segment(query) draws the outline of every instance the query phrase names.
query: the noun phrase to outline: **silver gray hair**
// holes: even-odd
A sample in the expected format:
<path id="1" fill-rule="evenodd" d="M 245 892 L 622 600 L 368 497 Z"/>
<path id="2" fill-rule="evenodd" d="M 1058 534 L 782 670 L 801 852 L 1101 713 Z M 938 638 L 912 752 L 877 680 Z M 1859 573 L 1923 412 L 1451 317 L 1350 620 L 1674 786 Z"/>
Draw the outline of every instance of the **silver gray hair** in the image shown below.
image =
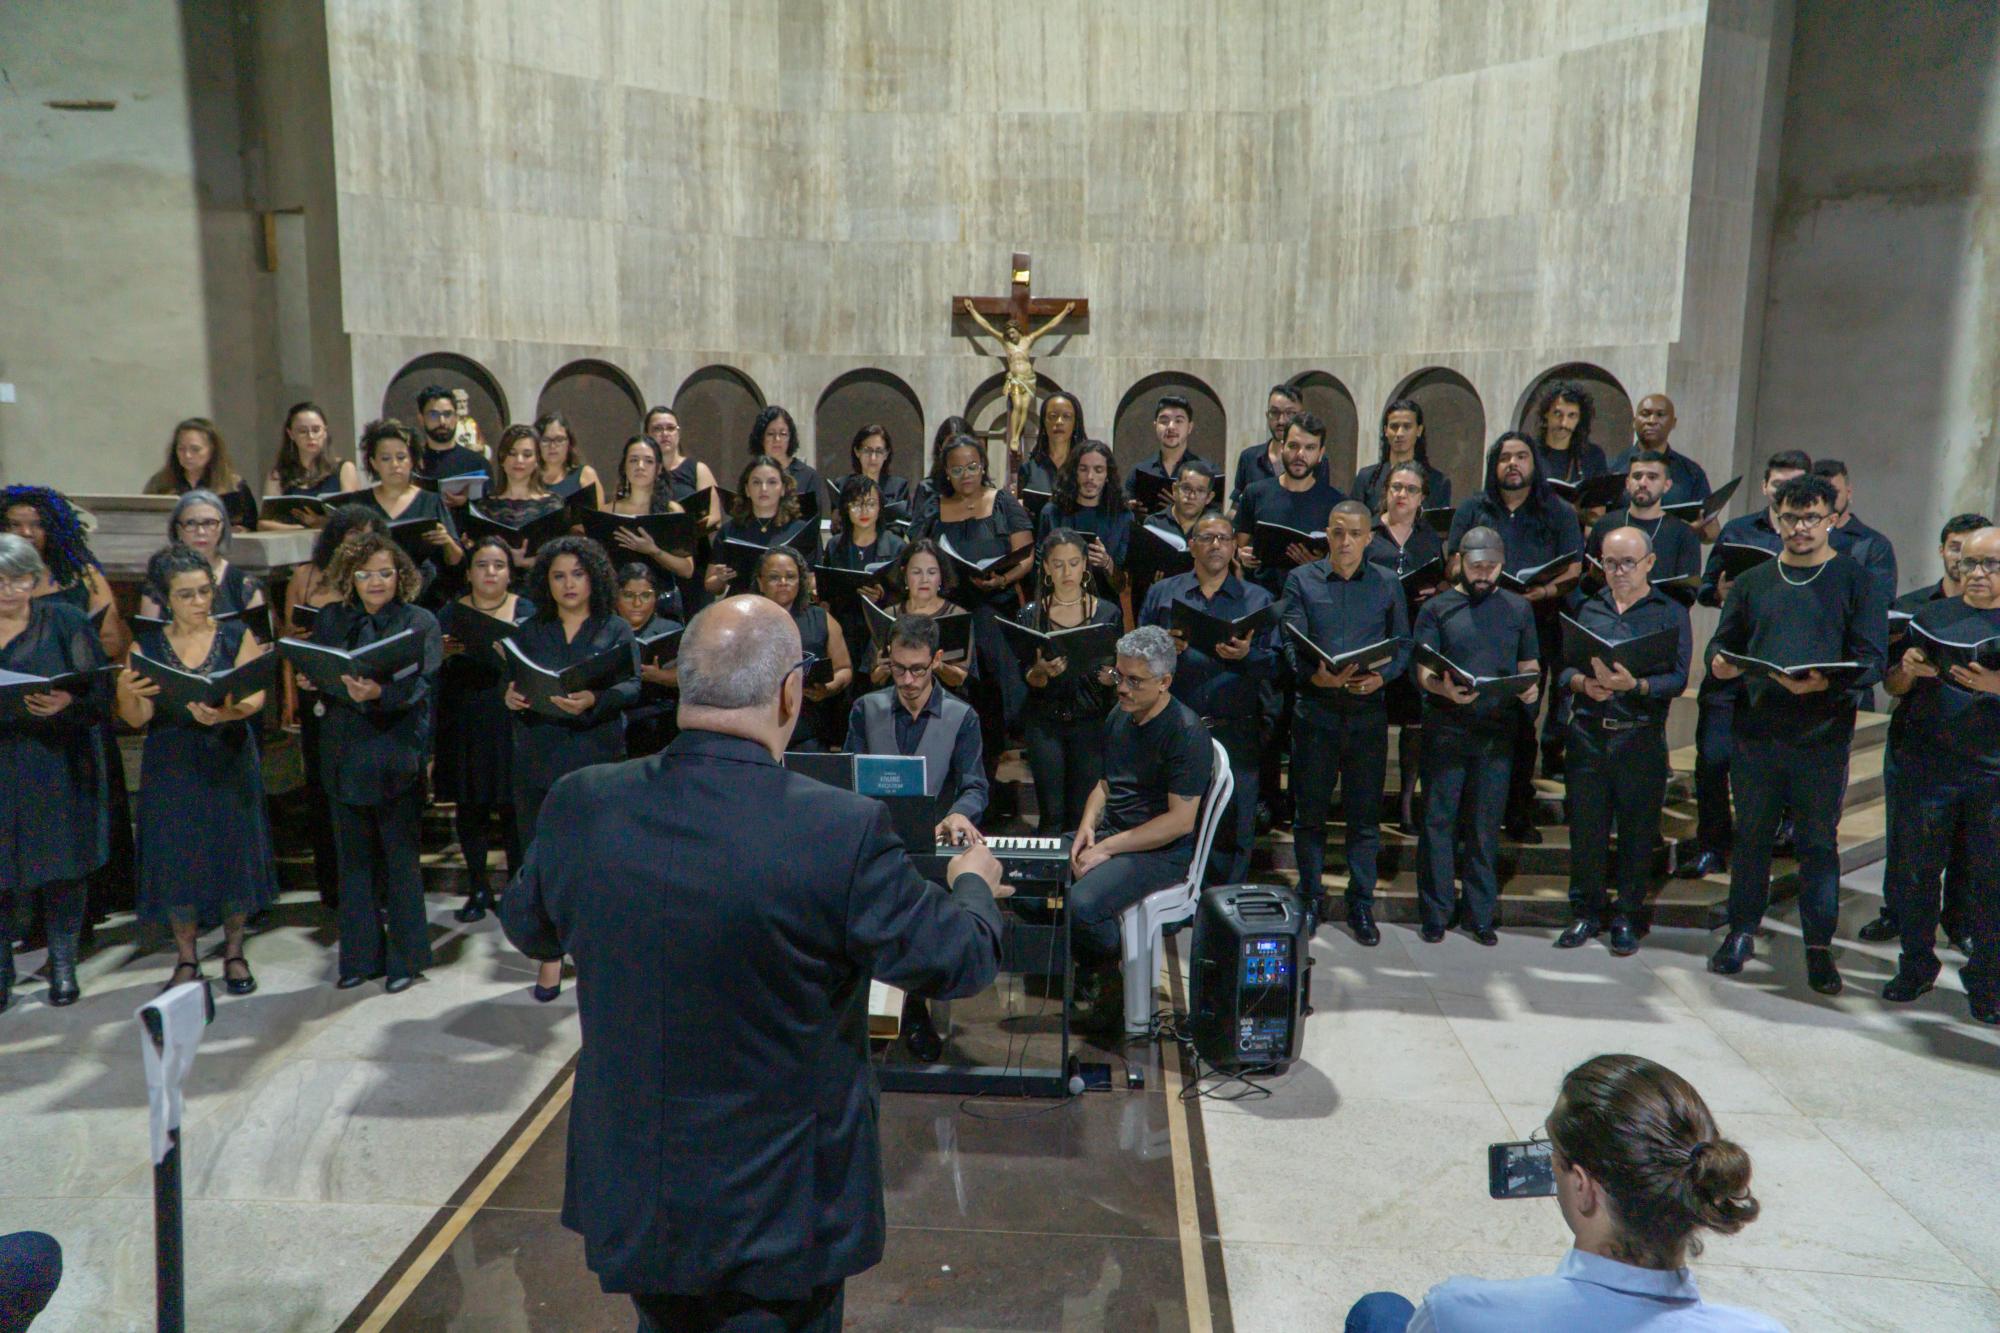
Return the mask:
<path id="1" fill-rule="evenodd" d="M 0 533 L 0 577 L 16 578 L 32 575 L 39 579 L 46 571 L 45 563 L 31 542 L 26 539 L 10 533 Z"/>
<path id="2" fill-rule="evenodd" d="M 1144 662 L 1147 670 L 1156 676 L 1170 675 L 1174 670 L 1177 658 L 1176 648 L 1167 630 L 1158 626 L 1148 625 L 1133 630 L 1120 638 L 1115 646 L 1116 655 L 1122 658 L 1135 658 Z"/>
<path id="3" fill-rule="evenodd" d="M 215 492 L 202 488 L 194 488 L 181 495 L 171 513 L 167 534 L 169 542 L 178 542 L 180 538 L 180 523 L 186 511 L 197 504 L 204 504 L 214 509 L 221 518 L 221 526 L 216 549 L 219 553 L 227 549 L 233 533 L 233 526 L 225 503 Z"/>
<path id="4" fill-rule="evenodd" d="M 797 663 L 801 646 L 795 626 L 787 616 L 731 616 L 729 623 L 722 620 L 728 600 L 703 609 L 687 624 L 678 658 L 680 699 L 684 706 L 736 710 L 766 706 L 775 701 L 787 675 Z"/>

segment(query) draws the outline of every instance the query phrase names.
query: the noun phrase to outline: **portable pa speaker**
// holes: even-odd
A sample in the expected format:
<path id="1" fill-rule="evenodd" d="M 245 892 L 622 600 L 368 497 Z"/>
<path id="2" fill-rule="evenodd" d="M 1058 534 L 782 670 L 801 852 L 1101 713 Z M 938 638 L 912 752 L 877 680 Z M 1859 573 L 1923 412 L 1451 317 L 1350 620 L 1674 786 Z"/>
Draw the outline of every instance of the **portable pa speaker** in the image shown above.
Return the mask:
<path id="1" fill-rule="evenodd" d="M 1243 885 L 1209 889 L 1200 899 L 1193 930 L 1189 1031 L 1197 1055 L 1216 1071 L 1231 1072 L 1254 1067 L 1282 1068 L 1297 1058 L 1309 1002 L 1311 961 L 1305 915 L 1296 892 L 1288 887 Z"/>

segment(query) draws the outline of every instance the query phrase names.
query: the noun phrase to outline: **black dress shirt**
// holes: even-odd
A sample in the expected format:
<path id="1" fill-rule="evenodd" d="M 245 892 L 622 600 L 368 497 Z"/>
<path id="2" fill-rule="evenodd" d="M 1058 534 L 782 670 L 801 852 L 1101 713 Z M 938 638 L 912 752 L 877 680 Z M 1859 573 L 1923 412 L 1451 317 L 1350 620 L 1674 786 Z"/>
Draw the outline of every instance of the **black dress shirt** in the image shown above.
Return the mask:
<path id="1" fill-rule="evenodd" d="M 2000 696 L 1968 689 L 1941 672 L 1936 678 L 1916 678 L 1896 711 L 1896 721 L 1902 722 L 1902 753 L 1920 763 L 1941 761 L 1987 774 L 2000 774 Z M 1946 642 L 1973 643 L 2000 635 L 2000 610 L 1983 610 L 1969 606 L 1961 597 L 1932 601 L 1916 611 L 1914 623 Z"/>
<path id="2" fill-rule="evenodd" d="M 1621 614 L 1609 587 L 1582 602 L 1572 614 L 1581 625 L 1609 643 L 1621 643 L 1672 628 L 1677 635 L 1673 661 L 1662 671 L 1640 677 L 1640 688 L 1616 694 L 1602 704 L 1582 694 L 1571 694 L 1571 705 L 1577 717 L 1664 725 L 1671 701 L 1686 689 L 1693 655 L 1689 612 L 1678 602 L 1653 589 Z M 1556 685 L 1567 692 L 1580 669 L 1564 665 L 1556 677 Z"/>
<path id="3" fill-rule="evenodd" d="M 1192 647 L 1178 653 L 1171 692 L 1203 718 L 1240 718 L 1256 716 L 1260 705 L 1258 682 L 1276 677 L 1279 659 L 1276 628 L 1252 636 L 1250 654 L 1234 662 Z M 1196 573 L 1190 572 L 1155 582 L 1149 589 L 1137 621 L 1171 630 L 1173 604 L 1180 601 L 1217 618 L 1236 620 L 1260 610 L 1275 600 L 1264 588 L 1228 573 L 1212 598 L 1203 596 Z"/>
<path id="4" fill-rule="evenodd" d="M 1520 662 L 1538 660 L 1539 642 L 1532 605 L 1520 595 L 1499 587 L 1476 602 L 1456 585 L 1430 599 L 1419 611 L 1412 632 L 1413 643 L 1430 647 L 1470 674 L 1481 677 L 1512 675 Z M 1522 705 L 1511 697 L 1482 697 L 1462 706 L 1429 691 L 1423 690 L 1425 724 L 1495 732 L 1513 730 Z"/>
<path id="5" fill-rule="evenodd" d="M 1362 560 L 1353 577 L 1341 577 L 1326 559 L 1293 570 L 1285 582 L 1283 623 L 1305 634 L 1317 646 L 1332 655 L 1358 649 L 1391 637 L 1407 640 L 1411 627 L 1400 583 L 1385 571 Z M 1299 686 L 1300 705 L 1325 712 L 1346 713 L 1385 708 L 1386 699 L 1382 689 L 1362 696 L 1340 689 L 1323 689 L 1310 681 L 1320 661 L 1288 634 L 1282 643 Z M 1386 683 L 1400 677 L 1408 667 L 1410 647 L 1405 641 L 1392 661 L 1379 670 Z"/>

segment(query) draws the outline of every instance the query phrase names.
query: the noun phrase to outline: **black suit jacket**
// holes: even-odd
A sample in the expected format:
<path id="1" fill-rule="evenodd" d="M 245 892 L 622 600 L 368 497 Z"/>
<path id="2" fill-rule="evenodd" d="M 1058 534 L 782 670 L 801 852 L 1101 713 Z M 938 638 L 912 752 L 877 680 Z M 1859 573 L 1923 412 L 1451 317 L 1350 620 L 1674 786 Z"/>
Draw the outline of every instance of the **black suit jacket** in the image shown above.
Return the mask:
<path id="1" fill-rule="evenodd" d="M 583 1040 L 572 1106 L 563 1223 L 585 1237 L 587 1260 L 607 1291 L 697 1293 L 735 1290 L 772 1300 L 794 1297 L 869 1268 L 881 1259 L 885 1229 L 877 1122 L 879 1091 L 867 1059 L 866 1000 L 871 976 L 922 994 L 959 997 L 987 987 L 997 971 L 1001 917 L 983 880 L 965 875 L 948 895 L 913 870 L 881 804 L 789 772 L 753 741 L 688 730 L 656 757 L 572 772 L 552 787 L 527 859 L 502 908 L 507 937 L 532 958 L 574 958 Z"/>

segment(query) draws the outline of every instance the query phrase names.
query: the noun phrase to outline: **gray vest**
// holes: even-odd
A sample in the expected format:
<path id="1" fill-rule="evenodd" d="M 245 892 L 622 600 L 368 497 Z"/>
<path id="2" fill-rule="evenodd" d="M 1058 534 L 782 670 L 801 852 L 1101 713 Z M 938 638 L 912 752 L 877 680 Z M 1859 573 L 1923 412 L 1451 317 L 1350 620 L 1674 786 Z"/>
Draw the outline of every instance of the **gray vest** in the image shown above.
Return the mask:
<path id="1" fill-rule="evenodd" d="M 960 784 L 950 771 L 957 736 L 971 707 L 933 682 L 941 716 L 927 720 L 915 754 L 926 759 L 926 794 L 934 798 L 943 793 L 955 801 Z M 895 714 L 901 707 L 892 686 L 861 697 L 862 722 L 861 737 L 865 753 L 887 755 L 903 754 L 897 744 Z M 947 793 L 946 777 L 953 776 Z"/>

